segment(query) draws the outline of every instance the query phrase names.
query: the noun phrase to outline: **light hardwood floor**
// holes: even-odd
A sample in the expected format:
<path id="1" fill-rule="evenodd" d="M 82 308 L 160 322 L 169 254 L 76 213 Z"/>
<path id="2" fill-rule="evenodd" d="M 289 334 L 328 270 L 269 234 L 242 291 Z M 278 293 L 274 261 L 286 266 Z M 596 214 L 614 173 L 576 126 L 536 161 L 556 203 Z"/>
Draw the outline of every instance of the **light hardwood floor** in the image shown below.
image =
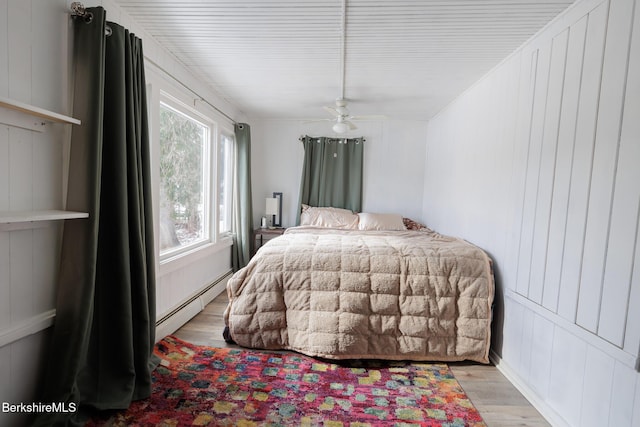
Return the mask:
<path id="1" fill-rule="evenodd" d="M 454 363 L 449 365 L 459 382 L 473 403 L 480 412 L 484 420 L 489 427 L 541 427 L 550 425 L 539 413 L 498 370 L 495 366 L 472 363 Z M 223 313 L 228 301 L 224 293 L 215 299 L 200 313 L 175 333 L 176 337 L 195 344 L 216 347 L 231 347 L 222 339 L 222 333 L 224 328 Z"/>

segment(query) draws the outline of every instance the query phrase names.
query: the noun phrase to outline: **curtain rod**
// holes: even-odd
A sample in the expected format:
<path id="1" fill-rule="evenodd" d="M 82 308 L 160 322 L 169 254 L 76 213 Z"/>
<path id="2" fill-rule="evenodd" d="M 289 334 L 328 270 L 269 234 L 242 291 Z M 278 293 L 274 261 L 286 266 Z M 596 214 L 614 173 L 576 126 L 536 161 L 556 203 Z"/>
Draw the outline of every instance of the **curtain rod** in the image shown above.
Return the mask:
<path id="1" fill-rule="evenodd" d="M 325 138 L 334 139 L 362 139 L 362 142 L 366 142 L 366 140 L 364 137 L 356 138 L 358 137 L 353 138 L 335 137 L 327 137 Z M 305 135 L 301 135 L 298 140 L 301 141 L 303 141 L 305 137 Z M 320 137 L 309 137 L 313 139 L 318 138 L 322 138 Z"/>
<path id="2" fill-rule="evenodd" d="M 93 20 L 93 13 L 87 12 L 84 6 L 81 2 L 72 2 L 70 6 L 72 18 L 82 18 L 86 24 L 90 24 Z M 112 31 L 111 27 L 107 24 L 105 27 L 105 34 L 107 37 L 112 35 Z"/>
<path id="3" fill-rule="evenodd" d="M 204 102 L 235 125 L 237 122 L 227 114 L 211 103 L 180 80 L 167 70 L 155 62 L 145 55 L 145 62 L 150 63 L 188 90 L 197 97 L 199 101 Z M 85 6 L 80 2 L 72 2 L 70 6 L 72 17 L 80 17 L 84 19 L 86 23 L 91 23 L 93 19 L 93 15 L 91 12 L 87 12 Z M 110 35 L 111 29 L 107 26 L 106 31 L 107 35 Z"/>
<path id="4" fill-rule="evenodd" d="M 178 83 L 193 94 L 198 97 L 197 101 L 198 100 L 207 104 L 208 105 L 220 114 L 229 120 L 234 124 L 239 124 L 234 119 L 214 105 L 208 101 L 194 90 L 188 86 L 175 76 L 167 70 L 151 59 L 145 56 L 145 61 L 151 64 Z"/>
<path id="5" fill-rule="evenodd" d="M 72 16 L 80 17 L 84 18 L 87 23 L 91 22 L 93 18 L 93 14 L 89 12 L 87 12 L 84 5 L 80 2 L 72 2 L 70 6 Z"/>

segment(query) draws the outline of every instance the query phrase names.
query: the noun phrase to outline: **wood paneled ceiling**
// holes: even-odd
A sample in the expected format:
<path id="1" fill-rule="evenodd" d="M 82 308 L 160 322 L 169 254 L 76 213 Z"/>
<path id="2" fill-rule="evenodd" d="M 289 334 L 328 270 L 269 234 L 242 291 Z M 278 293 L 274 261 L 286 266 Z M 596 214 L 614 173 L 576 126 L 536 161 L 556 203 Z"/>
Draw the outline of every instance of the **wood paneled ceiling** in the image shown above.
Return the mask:
<path id="1" fill-rule="evenodd" d="M 234 104 L 250 118 L 326 118 L 323 105 L 331 105 L 340 94 L 341 72 L 341 28 L 342 0 L 114 0 L 150 34 L 198 77 L 222 97 Z M 574 0 L 348 0 L 346 9 L 345 90 L 352 114 L 384 114 L 391 118 L 429 119 L 570 5 Z"/>

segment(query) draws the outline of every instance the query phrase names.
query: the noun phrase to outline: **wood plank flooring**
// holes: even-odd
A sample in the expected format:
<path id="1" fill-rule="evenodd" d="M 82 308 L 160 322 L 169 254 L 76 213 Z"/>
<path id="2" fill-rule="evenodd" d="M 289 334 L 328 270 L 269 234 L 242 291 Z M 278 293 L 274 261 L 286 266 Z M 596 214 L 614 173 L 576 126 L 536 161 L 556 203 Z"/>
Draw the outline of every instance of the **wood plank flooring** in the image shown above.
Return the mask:
<path id="1" fill-rule="evenodd" d="M 472 363 L 451 363 L 450 367 L 459 382 L 473 403 L 480 412 L 484 420 L 489 427 L 541 427 L 550 425 L 539 413 L 505 377 L 499 372 L 495 366 Z M 228 344 L 222 339 L 222 333 L 224 328 L 223 313 L 228 301 L 225 293 L 223 293 L 206 306 L 204 310 L 176 332 L 175 336 L 181 339 L 195 344 L 216 347 L 235 347 Z"/>

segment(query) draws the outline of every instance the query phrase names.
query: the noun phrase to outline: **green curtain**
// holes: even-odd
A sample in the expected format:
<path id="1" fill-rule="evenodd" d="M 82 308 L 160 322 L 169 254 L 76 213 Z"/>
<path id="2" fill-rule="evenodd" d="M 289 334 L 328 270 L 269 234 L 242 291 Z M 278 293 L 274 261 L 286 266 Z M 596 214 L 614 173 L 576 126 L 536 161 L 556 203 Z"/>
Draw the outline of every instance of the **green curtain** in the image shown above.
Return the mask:
<path id="1" fill-rule="evenodd" d="M 304 147 L 304 158 L 300 194 L 300 203 L 312 206 L 345 208 L 360 212 L 362 203 L 364 138 L 335 138 L 323 137 L 315 138 L 306 136 L 301 139 Z M 299 223 L 299 211 L 298 213 L 297 223 Z"/>
<path id="2" fill-rule="evenodd" d="M 251 187 L 251 144 L 250 127 L 248 124 L 240 123 L 235 125 L 236 152 L 235 153 L 236 163 L 235 167 L 234 190 L 233 219 L 232 227 L 233 237 L 232 264 L 233 270 L 237 271 L 249 262 L 251 255 L 252 232 L 253 226 L 252 198 Z"/>
<path id="3" fill-rule="evenodd" d="M 35 425 L 81 425 L 83 416 L 89 411 L 127 408 L 133 400 L 149 397 L 151 390 L 151 374 L 156 362 L 153 352 L 155 340 L 155 274 L 146 93 L 142 46 L 141 40 L 119 25 L 106 22 L 104 8 L 87 8 L 94 18 L 91 23 L 74 18 L 73 62 L 75 71 L 73 115 L 83 122 L 72 128 L 67 209 L 89 212 L 89 219 L 67 221 L 64 226 L 55 323 L 42 402 L 74 402 L 81 410 L 73 414 L 41 414 Z M 105 25 L 111 27 L 112 35 L 105 37 Z"/>

